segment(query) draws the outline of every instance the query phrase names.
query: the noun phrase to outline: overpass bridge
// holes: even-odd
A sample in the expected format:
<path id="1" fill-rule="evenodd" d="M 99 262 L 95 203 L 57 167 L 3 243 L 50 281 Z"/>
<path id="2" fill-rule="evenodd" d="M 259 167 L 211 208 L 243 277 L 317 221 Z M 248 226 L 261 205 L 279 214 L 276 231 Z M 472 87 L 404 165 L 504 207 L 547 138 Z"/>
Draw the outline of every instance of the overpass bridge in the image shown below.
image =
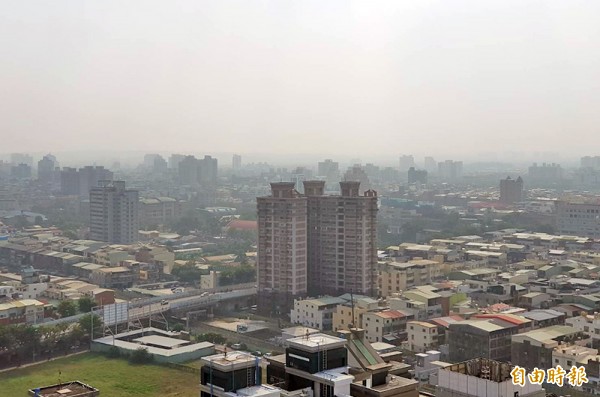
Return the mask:
<path id="1" fill-rule="evenodd" d="M 156 315 L 161 315 L 170 310 L 195 310 L 205 308 L 216 305 L 220 303 L 226 303 L 238 299 L 248 298 L 256 295 L 257 291 L 256 287 L 247 288 L 221 292 L 216 292 L 208 295 L 204 292 L 195 291 L 187 293 L 183 293 L 119 303 L 94 308 L 92 312 L 102 318 L 107 325 L 136 321 Z M 88 313 L 84 313 L 75 315 L 34 325 L 54 325 L 64 323 L 73 323 L 78 321 Z"/>

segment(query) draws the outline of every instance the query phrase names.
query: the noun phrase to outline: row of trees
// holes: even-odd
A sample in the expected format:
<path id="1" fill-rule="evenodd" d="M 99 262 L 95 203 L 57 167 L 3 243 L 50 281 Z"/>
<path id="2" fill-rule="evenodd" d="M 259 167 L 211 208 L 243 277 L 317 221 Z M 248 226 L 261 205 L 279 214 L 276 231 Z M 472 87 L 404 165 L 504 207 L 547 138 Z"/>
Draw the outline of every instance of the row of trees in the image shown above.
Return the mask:
<path id="1" fill-rule="evenodd" d="M 69 300 L 64 300 L 59 303 L 57 310 L 61 317 L 67 317 L 72 316 L 78 313 L 89 313 L 96 304 L 93 298 L 86 296 L 82 296 L 77 302 Z"/>
<path id="2" fill-rule="evenodd" d="M 92 333 L 99 336 L 102 331 L 102 322 L 99 316 L 88 314 L 81 318 L 78 323 L 33 326 L 28 324 L 8 325 L 0 327 L 0 366 L 8 367 L 64 354 L 88 345 Z"/>

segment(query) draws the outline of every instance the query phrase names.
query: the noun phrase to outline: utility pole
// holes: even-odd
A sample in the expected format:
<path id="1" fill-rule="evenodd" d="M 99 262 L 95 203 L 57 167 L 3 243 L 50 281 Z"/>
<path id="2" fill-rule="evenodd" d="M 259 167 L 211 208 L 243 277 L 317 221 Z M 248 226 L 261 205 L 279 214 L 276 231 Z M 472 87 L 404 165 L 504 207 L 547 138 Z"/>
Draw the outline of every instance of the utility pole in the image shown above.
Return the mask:
<path id="1" fill-rule="evenodd" d="M 353 291 L 352 289 L 350 293 L 351 297 L 351 308 L 352 322 L 352 326 L 355 328 L 357 328 L 357 326 L 355 323 L 354 303 L 353 296 Z"/>

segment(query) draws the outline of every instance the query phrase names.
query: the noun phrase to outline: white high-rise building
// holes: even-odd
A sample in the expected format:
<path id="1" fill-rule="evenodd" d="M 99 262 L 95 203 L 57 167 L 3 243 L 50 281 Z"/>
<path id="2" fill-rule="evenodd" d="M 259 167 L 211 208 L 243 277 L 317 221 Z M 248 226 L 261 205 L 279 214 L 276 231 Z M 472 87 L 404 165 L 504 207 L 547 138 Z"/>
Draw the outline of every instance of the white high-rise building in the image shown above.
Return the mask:
<path id="1" fill-rule="evenodd" d="M 90 238 L 93 240 L 103 241 L 116 244 L 130 244 L 138 240 L 139 218 L 139 195 L 137 190 L 129 189 L 125 189 L 125 181 L 100 181 L 97 187 L 90 189 Z"/>

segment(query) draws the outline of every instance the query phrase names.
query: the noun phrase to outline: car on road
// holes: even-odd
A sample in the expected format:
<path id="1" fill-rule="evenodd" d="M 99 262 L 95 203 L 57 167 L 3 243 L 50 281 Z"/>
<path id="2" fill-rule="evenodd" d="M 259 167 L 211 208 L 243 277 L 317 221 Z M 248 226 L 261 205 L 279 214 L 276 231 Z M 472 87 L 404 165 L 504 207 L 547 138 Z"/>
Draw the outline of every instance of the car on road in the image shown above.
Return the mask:
<path id="1" fill-rule="evenodd" d="M 162 300 L 161 303 L 161 305 L 165 306 L 163 305 L 167 305 L 170 303 L 166 300 Z"/>

